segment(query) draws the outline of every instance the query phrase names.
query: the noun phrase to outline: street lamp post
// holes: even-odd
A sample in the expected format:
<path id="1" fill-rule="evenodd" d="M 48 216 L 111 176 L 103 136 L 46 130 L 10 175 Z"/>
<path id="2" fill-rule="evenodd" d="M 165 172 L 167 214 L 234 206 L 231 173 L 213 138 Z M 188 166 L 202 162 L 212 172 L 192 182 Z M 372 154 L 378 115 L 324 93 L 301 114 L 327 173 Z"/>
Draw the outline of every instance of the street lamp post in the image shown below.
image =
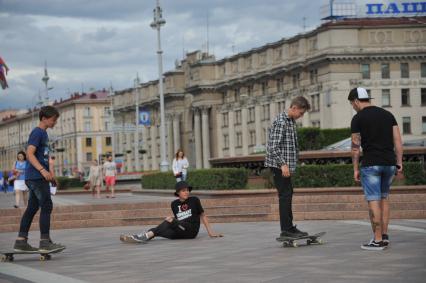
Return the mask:
<path id="1" fill-rule="evenodd" d="M 139 90 L 140 80 L 138 76 L 138 74 L 134 82 L 135 98 L 135 125 L 136 129 L 134 141 L 135 162 L 135 171 L 140 171 L 139 152 Z"/>
<path id="2" fill-rule="evenodd" d="M 168 171 L 169 166 L 166 155 L 165 132 L 165 119 L 163 87 L 163 74 L 162 57 L 161 42 L 160 31 L 161 27 L 166 23 L 162 16 L 162 10 L 160 6 L 159 0 L 156 1 L 157 5 L 153 11 L 154 13 L 154 20 L 150 25 L 152 28 L 157 30 L 157 34 L 158 48 L 157 52 L 158 58 L 159 85 L 160 105 L 160 153 L 161 157 L 160 170 L 162 172 Z"/>
<path id="3" fill-rule="evenodd" d="M 115 160 L 115 130 L 114 111 L 114 102 L 113 104 L 114 97 L 114 93 L 112 85 L 111 84 L 109 91 L 109 96 L 111 100 L 110 113 L 110 117 L 111 130 L 110 128 L 111 134 L 111 148 L 112 148 L 111 152 L 113 160 Z"/>
<path id="4" fill-rule="evenodd" d="M 45 93 L 44 106 L 47 106 L 48 104 L 48 99 L 49 101 L 48 94 L 48 89 L 49 91 L 48 84 L 49 78 L 47 70 L 47 64 L 45 60 L 45 62 L 44 75 L 42 79 L 43 83 L 44 81 L 45 87 Z"/>

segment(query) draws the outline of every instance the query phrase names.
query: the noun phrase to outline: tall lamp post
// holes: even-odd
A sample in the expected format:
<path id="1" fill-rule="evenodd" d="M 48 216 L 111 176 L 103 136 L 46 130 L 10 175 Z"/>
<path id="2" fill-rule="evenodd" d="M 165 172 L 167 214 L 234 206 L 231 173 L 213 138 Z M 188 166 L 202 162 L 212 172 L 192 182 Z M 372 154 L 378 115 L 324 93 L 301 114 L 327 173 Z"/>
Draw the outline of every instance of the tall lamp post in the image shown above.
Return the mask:
<path id="1" fill-rule="evenodd" d="M 111 84 L 109 91 L 109 96 L 111 100 L 110 113 L 110 117 L 111 130 L 110 128 L 111 134 L 111 149 L 112 147 L 111 154 L 114 161 L 115 159 L 115 130 L 114 111 L 114 91 L 112 86 Z"/>
<path id="2" fill-rule="evenodd" d="M 44 106 L 47 106 L 48 104 L 49 99 L 48 96 L 48 90 L 49 92 L 48 84 L 49 78 L 47 70 L 47 64 L 45 60 L 45 62 L 44 75 L 42 79 L 42 80 L 45 85 L 45 93 Z"/>
<path id="3" fill-rule="evenodd" d="M 135 162 L 135 171 L 140 171 L 139 152 L 139 90 L 140 80 L 138 74 L 134 81 L 135 99 L 135 125 L 136 129 L 134 141 Z"/>
<path id="4" fill-rule="evenodd" d="M 164 106 L 163 83 L 163 74 L 162 57 L 161 42 L 160 31 L 161 27 L 166 23 L 162 16 L 162 10 L 160 6 L 159 0 L 156 1 L 157 5 L 153 11 L 154 13 L 154 20 L 150 25 L 152 28 L 157 30 L 157 34 L 158 48 L 157 52 L 158 56 L 158 61 L 159 83 L 160 105 L 160 153 L 161 157 L 160 170 L 162 172 L 168 171 L 169 166 L 166 155 L 165 132 L 165 119 Z"/>

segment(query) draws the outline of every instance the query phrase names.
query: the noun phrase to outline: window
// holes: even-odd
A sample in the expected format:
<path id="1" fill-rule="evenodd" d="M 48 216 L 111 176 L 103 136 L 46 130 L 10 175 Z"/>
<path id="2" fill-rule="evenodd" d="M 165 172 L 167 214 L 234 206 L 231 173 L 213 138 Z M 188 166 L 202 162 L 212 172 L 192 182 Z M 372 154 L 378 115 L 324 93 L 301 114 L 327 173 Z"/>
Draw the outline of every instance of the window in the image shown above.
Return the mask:
<path id="1" fill-rule="evenodd" d="M 410 106 L 410 100 L 409 89 L 401 89 L 401 106 Z"/>
<path id="2" fill-rule="evenodd" d="M 362 79 L 370 79 L 370 64 L 361 64 L 361 67 Z"/>
<path id="3" fill-rule="evenodd" d="M 422 78 L 426 78 L 426 63 L 421 63 L 421 76 Z"/>
<path id="4" fill-rule="evenodd" d="M 110 107 L 104 107 L 104 116 L 109 116 L 110 114 Z"/>
<path id="5" fill-rule="evenodd" d="M 228 149 L 229 147 L 229 137 L 227 134 L 223 136 L 224 138 L 224 149 Z"/>
<path id="6" fill-rule="evenodd" d="M 389 63 L 382 63 L 381 65 L 381 69 L 382 79 L 389 79 L 390 77 L 390 70 Z"/>
<path id="7" fill-rule="evenodd" d="M 90 117 L 91 115 L 91 108 L 89 107 L 85 107 L 84 110 L 84 117 Z"/>
<path id="8" fill-rule="evenodd" d="M 236 146 L 238 147 L 242 147 L 242 134 L 241 132 L 237 132 L 236 135 Z"/>
<path id="9" fill-rule="evenodd" d="M 104 124 L 104 130 L 108 131 L 111 130 L 110 123 L 111 125 L 110 121 L 105 121 Z"/>
<path id="10" fill-rule="evenodd" d="M 87 152 L 86 155 L 86 161 L 88 162 L 92 161 L 92 157 L 93 159 L 92 154 L 91 152 Z"/>
<path id="11" fill-rule="evenodd" d="M 320 121 L 317 120 L 315 121 L 310 122 L 312 123 L 312 127 L 320 128 Z"/>
<path id="12" fill-rule="evenodd" d="M 255 121 L 255 109 L 256 108 L 253 107 L 249 108 L 249 117 L 248 122 L 251 123 Z"/>
<path id="13" fill-rule="evenodd" d="M 411 117 L 403 117 L 403 134 L 411 134 Z"/>
<path id="14" fill-rule="evenodd" d="M 269 120 L 270 116 L 270 108 L 269 104 L 265 104 L 267 105 L 263 105 L 263 120 Z"/>
<path id="15" fill-rule="evenodd" d="M 279 102 L 278 103 L 278 109 L 279 113 L 281 113 L 285 111 L 285 101 L 281 101 Z"/>
<path id="16" fill-rule="evenodd" d="M 236 123 L 234 124 L 238 125 L 241 125 L 241 110 L 239 110 L 235 112 L 236 116 Z"/>
<path id="17" fill-rule="evenodd" d="M 400 64 L 401 78 L 409 78 L 409 64 L 407 63 L 402 63 Z"/>
<path id="18" fill-rule="evenodd" d="M 86 138 L 86 147 L 91 147 L 92 145 L 92 139 L 90 138 Z"/>
<path id="19" fill-rule="evenodd" d="M 310 83 L 313 84 L 318 82 L 318 70 L 316 69 L 312 69 L 314 70 L 310 70 Z"/>
<path id="20" fill-rule="evenodd" d="M 426 106 L 426 88 L 421 88 L 421 106 Z"/>
<path id="21" fill-rule="evenodd" d="M 90 132 L 91 130 L 91 122 L 89 121 L 85 121 L 84 124 L 84 129 L 86 132 Z"/>
<path id="22" fill-rule="evenodd" d="M 266 95 L 267 93 L 267 82 L 263 82 L 262 81 L 261 86 L 262 95 Z"/>
<path id="23" fill-rule="evenodd" d="M 292 79 L 293 84 L 293 88 L 295 88 L 299 86 L 300 73 L 296 73 L 298 74 L 293 74 Z"/>
<path id="24" fill-rule="evenodd" d="M 426 118 L 424 115 L 422 118 L 422 134 L 426 134 Z"/>
<path id="25" fill-rule="evenodd" d="M 281 92 L 283 91 L 284 79 L 282 78 L 280 78 L 276 80 L 277 86 L 277 92 Z"/>
<path id="26" fill-rule="evenodd" d="M 107 146 L 111 146 L 112 144 L 112 138 L 110 137 L 106 137 L 105 141 L 106 145 Z"/>
<path id="27" fill-rule="evenodd" d="M 382 105 L 383 107 L 387 107 L 391 106 L 390 95 L 390 90 L 388 89 L 382 89 Z"/>
<path id="28" fill-rule="evenodd" d="M 315 112 L 320 111 L 320 100 L 319 93 L 312 95 L 311 96 L 311 102 L 312 112 Z"/>
<path id="29" fill-rule="evenodd" d="M 228 113 L 223 113 L 222 116 L 222 127 L 228 127 L 228 123 L 229 119 L 228 118 Z"/>
<path id="30" fill-rule="evenodd" d="M 256 138 L 255 131 L 250 131 L 250 146 L 254 146 L 256 142 Z"/>
<path id="31" fill-rule="evenodd" d="M 247 94 L 249 97 L 253 95 L 253 85 L 249 85 L 247 88 Z"/>
<path id="32" fill-rule="evenodd" d="M 239 88 L 235 88 L 234 91 L 235 100 L 237 100 L 239 98 L 240 94 L 240 89 Z"/>

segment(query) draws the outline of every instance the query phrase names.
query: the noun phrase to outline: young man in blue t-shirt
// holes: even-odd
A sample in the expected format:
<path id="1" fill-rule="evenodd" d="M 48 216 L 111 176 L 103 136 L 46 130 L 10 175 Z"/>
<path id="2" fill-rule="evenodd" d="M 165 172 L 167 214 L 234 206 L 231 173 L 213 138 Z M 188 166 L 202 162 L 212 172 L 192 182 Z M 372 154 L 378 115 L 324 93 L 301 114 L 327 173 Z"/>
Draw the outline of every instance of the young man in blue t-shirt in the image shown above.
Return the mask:
<path id="1" fill-rule="evenodd" d="M 29 163 L 25 172 L 25 182 L 29 190 L 29 198 L 27 208 L 22 217 L 18 237 L 15 242 L 14 251 L 33 253 L 42 252 L 50 252 L 64 250 L 65 246 L 53 243 L 50 238 L 50 219 L 53 206 L 50 191 L 50 182 L 55 183 L 54 175 L 49 171 L 49 156 L 48 135 L 46 129 L 54 127 L 59 116 L 57 109 L 52 106 L 43 106 L 39 113 L 39 126 L 33 129 L 29 137 L 27 149 L 27 155 Z M 28 233 L 33 219 L 39 208 L 41 209 L 39 218 L 40 234 L 40 244 L 38 249 L 28 244 Z"/>

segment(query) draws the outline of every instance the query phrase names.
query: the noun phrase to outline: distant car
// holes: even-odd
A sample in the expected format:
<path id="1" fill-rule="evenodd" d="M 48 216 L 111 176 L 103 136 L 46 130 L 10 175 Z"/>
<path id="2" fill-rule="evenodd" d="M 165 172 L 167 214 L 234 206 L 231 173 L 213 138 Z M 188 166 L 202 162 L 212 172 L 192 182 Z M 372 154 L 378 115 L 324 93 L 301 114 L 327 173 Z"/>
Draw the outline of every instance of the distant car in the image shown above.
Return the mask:
<path id="1" fill-rule="evenodd" d="M 351 149 L 351 138 L 347 138 L 345 139 L 337 142 L 327 146 L 321 149 L 322 150 L 335 151 L 350 151 Z M 422 139 L 414 140 L 403 142 L 403 147 L 426 147 L 426 138 Z"/>

